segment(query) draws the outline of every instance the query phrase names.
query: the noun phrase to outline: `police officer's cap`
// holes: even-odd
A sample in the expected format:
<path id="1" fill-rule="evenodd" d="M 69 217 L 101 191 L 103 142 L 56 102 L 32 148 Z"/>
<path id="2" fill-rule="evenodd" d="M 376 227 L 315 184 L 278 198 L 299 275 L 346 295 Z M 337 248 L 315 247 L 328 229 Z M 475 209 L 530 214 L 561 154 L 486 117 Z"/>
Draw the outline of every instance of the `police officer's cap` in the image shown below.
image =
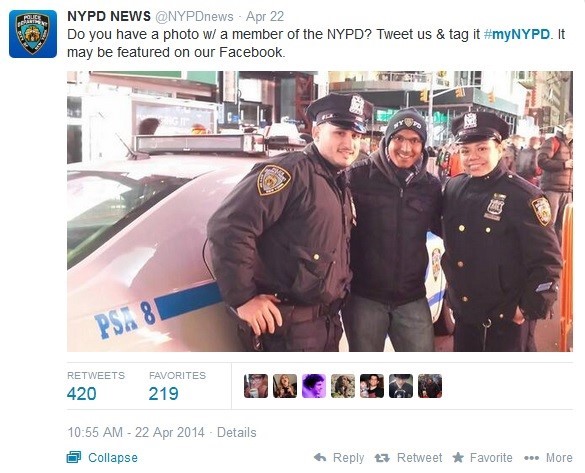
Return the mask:
<path id="1" fill-rule="evenodd" d="M 454 119 L 452 123 L 452 131 L 455 136 L 455 142 L 459 144 L 478 142 L 493 139 L 500 143 L 509 136 L 509 126 L 503 119 L 492 113 L 488 112 L 478 112 L 468 112 Z"/>
<path id="2" fill-rule="evenodd" d="M 349 129 L 361 134 L 366 133 L 366 120 L 371 116 L 373 105 L 358 94 L 349 95 L 334 93 L 330 94 L 314 101 L 307 108 L 308 118 L 318 125 L 322 123 L 327 122 L 344 129 Z"/>

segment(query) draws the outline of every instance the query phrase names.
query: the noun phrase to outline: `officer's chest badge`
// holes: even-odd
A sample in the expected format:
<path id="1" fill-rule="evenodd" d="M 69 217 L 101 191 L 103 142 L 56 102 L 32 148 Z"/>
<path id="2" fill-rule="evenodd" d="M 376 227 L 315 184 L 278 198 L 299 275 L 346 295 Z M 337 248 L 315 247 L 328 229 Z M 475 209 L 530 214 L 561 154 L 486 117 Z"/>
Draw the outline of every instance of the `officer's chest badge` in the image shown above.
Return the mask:
<path id="1" fill-rule="evenodd" d="M 484 213 L 484 217 L 492 220 L 499 221 L 501 220 L 501 216 L 503 209 L 506 197 L 507 196 L 502 194 L 494 193 L 493 197 L 490 201 L 486 210 L 486 213 Z"/>
<path id="2" fill-rule="evenodd" d="M 261 196 L 267 196 L 278 192 L 285 188 L 291 181 L 291 176 L 287 170 L 275 165 L 266 165 L 259 174 L 257 180 L 257 185 L 258 191 Z"/>
<path id="3" fill-rule="evenodd" d="M 552 217 L 550 205 L 546 197 L 541 197 L 530 202 L 537 218 L 542 226 L 547 226 L 551 221 Z"/>

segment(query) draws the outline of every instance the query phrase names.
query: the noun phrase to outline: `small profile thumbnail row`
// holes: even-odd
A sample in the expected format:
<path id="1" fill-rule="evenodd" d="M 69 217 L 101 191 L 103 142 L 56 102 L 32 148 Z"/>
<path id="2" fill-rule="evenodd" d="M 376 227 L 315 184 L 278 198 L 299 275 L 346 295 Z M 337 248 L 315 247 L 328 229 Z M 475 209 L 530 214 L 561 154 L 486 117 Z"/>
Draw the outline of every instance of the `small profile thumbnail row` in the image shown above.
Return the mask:
<path id="1" fill-rule="evenodd" d="M 301 376 L 299 381 L 297 374 L 278 373 L 272 375 L 272 385 L 270 389 L 269 374 L 244 374 L 244 398 L 268 398 L 271 390 L 273 398 L 326 398 L 329 392 L 331 398 L 381 398 L 385 397 L 394 398 L 412 398 L 417 394 L 419 398 L 442 398 L 442 374 L 418 374 L 418 389 L 414 389 L 414 378 L 412 374 L 390 374 L 386 385 L 384 374 L 361 374 L 357 377 L 353 374 L 334 374 L 330 376 L 329 391 L 327 384 L 328 375 L 317 373 L 308 373 Z"/>

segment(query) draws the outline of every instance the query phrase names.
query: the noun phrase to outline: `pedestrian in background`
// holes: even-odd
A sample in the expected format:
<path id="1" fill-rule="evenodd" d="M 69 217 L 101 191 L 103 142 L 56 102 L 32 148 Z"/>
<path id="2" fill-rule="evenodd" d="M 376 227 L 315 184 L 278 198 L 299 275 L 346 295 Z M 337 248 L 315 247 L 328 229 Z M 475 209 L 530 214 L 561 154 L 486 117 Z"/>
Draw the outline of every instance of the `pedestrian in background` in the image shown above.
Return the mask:
<path id="1" fill-rule="evenodd" d="M 523 148 L 518 155 L 516 167 L 517 167 L 517 174 L 532 184 L 538 186 L 539 184 L 539 176 L 541 175 L 542 171 L 538 165 L 537 153 L 540 146 L 540 138 L 535 136 L 530 138 L 527 147 Z"/>
<path id="2" fill-rule="evenodd" d="M 563 214 L 566 205 L 572 203 L 573 193 L 573 118 L 566 120 L 562 131 L 545 141 L 538 153 L 538 164 L 542 171 L 540 186 L 545 193 L 551 205 L 552 224 L 555 228 L 559 241 L 561 243 Z"/>
<path id="3" fill-rule="evenodd" d="M 509 137 L 508 144 L 505 149 L 503 155 L 503 161 L 509 171 L 516 172 L 517 160 L 519 154 L 523 146 L 524 142 L 524 138 L 517 134 L 516 134 Z"/>

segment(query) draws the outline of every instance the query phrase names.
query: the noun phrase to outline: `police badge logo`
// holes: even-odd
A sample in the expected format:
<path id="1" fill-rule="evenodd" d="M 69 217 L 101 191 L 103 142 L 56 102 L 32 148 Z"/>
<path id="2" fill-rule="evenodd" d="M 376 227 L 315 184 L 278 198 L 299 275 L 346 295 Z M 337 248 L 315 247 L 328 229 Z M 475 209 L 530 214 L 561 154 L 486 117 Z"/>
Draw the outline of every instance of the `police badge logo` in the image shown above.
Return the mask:
<path id="1" fill-rule="evenodd" d="M 541 197 L 536 199 L 531 202 L 532 207 L 539 222 L 542 226 L 546 226 L 550 223 L 552 219 L 552 215 L 550 205 L 546 197 Z"/>
<path id="2" fill-rule="evenodd" d="M 288 185 L 292 178 L 288 171 L 276 165 L 266 165 L 259 174 L 257 180 L 257 186 L 259 195 L 264 196 L 272 195 L 282 190 Z"/>
<path id="3" fill-rule="evenodd" d="M 49 34 L 51 28 L 49 16 L 41 13 L 25 13 L 16 16 L 16 22 L 15 26 L 18 39 L 23 48 L 31 54 L 36 54 L 44 46 Z"/>
<path id="4" fill-rule="evenodd" d="M 404 125 L 410 128 L 411 127 L 413 126 L 415 122 L 413 118 L 408 117 L 403 120 Z"/>
<path id="5" fill-rule="evenodd" d="M 477 114 L 475 113 L 468 113 L 464 115 L 464 124 L 463 129 L 476 128 L 477 126 Z"/>
<path id="6" fill-rule="evenodd" d="M 38 10 L 34 11 L 26 10 L 11 10 L 9 17 L 9 53 L 12 58 L 36 59 L 53 58 L 57 56 L 57 32 L 58 24 L 57 13 L 53 10 Z"/>
<path id="7" fill-rule="evenodd" d="M 499 221 L 501 220 L 501 213 L 502 213 L 506 197 L 506 195 L 495 193 L 489 203 L 484 217 L 492 220 Z"/>
<path id="8" fill-rule="evenodd" d="M 358 115 L 363 115 L 364 111 L 365 102 L 363 98 L 361 96 L 353 95 L 351 101 L 349 111 L 351 113 Z"/>

